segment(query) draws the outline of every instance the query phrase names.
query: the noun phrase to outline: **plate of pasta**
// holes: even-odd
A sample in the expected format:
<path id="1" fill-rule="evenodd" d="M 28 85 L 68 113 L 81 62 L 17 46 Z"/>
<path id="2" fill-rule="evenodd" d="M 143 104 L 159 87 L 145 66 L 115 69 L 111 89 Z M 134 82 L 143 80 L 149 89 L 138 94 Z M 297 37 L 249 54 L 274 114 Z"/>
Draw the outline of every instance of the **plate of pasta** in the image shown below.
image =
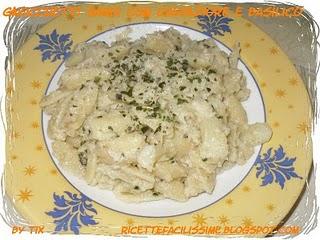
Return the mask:
<path id="1" fill-rule="evenodd" d="M 258 86 L 249 70 L 239 58 L 241 46 L 237 46 L 231 51 L 222 44 L 203 34 L 185 27 L 158 23 L 148 23 L 126 26 L 98 35 L 86 42 L 78 44 L 65 63 L 58 70 L 48 87 L 47 94 L 41 101 L 41 106 L 44 110 L 43 121 L 43 131 L 53 159 L 64 175 L 76 188 L 104 206 L 123 212 L 141 216 L 167 216 L 183 214 L 197 210 L 213 203 L 224 196 L 239 184 L 251 168 L 259 152 L 260 145 L 269 140 L 273 132 L 265 121 L 265 111 L 262 98 Z"/>

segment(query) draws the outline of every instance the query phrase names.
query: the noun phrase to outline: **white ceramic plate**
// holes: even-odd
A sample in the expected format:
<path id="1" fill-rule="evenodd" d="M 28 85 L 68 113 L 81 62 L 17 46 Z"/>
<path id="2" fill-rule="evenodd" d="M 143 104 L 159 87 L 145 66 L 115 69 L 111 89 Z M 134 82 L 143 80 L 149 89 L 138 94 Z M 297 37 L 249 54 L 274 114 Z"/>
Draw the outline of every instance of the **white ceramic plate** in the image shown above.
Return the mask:
<path id="1" fill-rule="evenodd" d="M 43 125 L 42 125 L 46 143 L 48 147 L 51 157 L 65 178 L 78 190 L 98 203 L 108 208 L 121 212 L 138 216 L 153 217 L 175 216 L 192 212 L 200 209 L 212 204 L 222 198 L 234 189 L 246 176 L 252 167 L 259 152 L 261 147 L 257 146 L 251 158 L 243 166 L 236 166 L 219 174 L 216 180 L 216 185 L 212 194 L 208 194 L 204 193 L 190 199 L 186 202 L 179 202 L 171 200 L 164 200 L 149 202 L 137 203 L 127 203 L 117 199 L 111 191 L 99 189 L 98 187 L 89 186 L 84 180 L 77 177 L 65 170 L 59 165 L 59 161 L 54 157 L 51 146 L 52 142 L 48 137 L 47 130 L 49 117 L 43 113 L 42 116 Z M 249 123 L 261 122 L 265 122 L 265 112 L 263 100 L 258 86 L 249 70 L 243 62 L 239 61 L 238 67 L 242 70 L 247 79 L 247 85 L 251 92 L 250 97 L 243 105 L 247 113 Z M 185 27 L 159 23 L 143 23 L 130 25 L 131 31 L 129 37 L 134 40 L 154 31 L 165 30 L 172 27 L 180 32 L 188 35 L 191 39 L 198 40 L 204 39 L 209 37 L 202 33 Z M 108 44 L 116 40 L 116 36 L 126 30 L 128 26 L 125 26 L 113 29 L 92 37 L 88 42 L 96 40 L 99 41 L 104 41 Z M 57 70 L 47 88 L 46 95 L 53 91 L 58 87 L 57 83 L 65 67 L 63 63 Z M 216 41 L 218 47 L 229 54 L 230 50 L 221 43 Z"/>

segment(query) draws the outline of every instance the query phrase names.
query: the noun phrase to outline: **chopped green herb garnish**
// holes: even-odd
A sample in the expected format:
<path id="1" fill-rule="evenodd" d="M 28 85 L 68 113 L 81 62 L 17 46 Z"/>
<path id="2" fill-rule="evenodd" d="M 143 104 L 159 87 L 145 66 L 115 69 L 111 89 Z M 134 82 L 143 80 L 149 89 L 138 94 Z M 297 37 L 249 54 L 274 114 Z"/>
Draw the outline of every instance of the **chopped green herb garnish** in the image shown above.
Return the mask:
<path id="1" fill-rule="evenodd" d="M 174 77 L 179 73 L 175 72 L 172 72 L 168 74 L 167 77 L 170 78 Z"/>
<path id="2" fill-rule="evenodd" d="M 153 83 L 154 81 L 154 80 L 151 75 L 147 72 L 145 72 L 142 76 L 143 81 L 149 83 Z"/>
<path id="3" fill-rule="evenodd" d="M 187 71 L 189 64 L 187 60 L 185 58 L 182 62 L 182 69 L 185 71 Z"/>
<path id="4" fill-rule="evenodd" d="M 136 106 L 139 104 L 134 100 L 131 101 L 127 104 L 131 105 Z"/>
<path id="5" fill-rule="evenodd" d="M 164 87 L 166 83 L 164 82 L 160 82 L 158 86 L 161 88 L 163 88 Z"/>
<path id="6" fill-rule="evenodd" d="M 216 70 L 212 69 L 209 69 L 208 74 L 213 74 L 217 73 Z"/>
<path id="7" fill-rule="evenodd" d="M 184 99 L 178 98 L 177 101 L 178 106 L 179 105 L 184 103 L 188 103 L 188 101 Z"/>
<path id="8" fill-rule="evenodd" d="M 86 166 L 87 164 L 88 158 L 86 152 L 81 152 L 78 154 L 79 160 L 82 166 Z"/>
<path id="9" fill-rule="evenodd" d="M 180 85 L 179 90 L 182 91 L 187 88 L 186 87 L 186 86 L 181 86 Z"/>
<path id="10" fill-rule="evenodd" d="M 139 67 L 135 64 L 132 65 L 132 69 L 135 73 L 135 71 L 139 70 Z"/>
<path id="11" fill-rule="evenodd" d="M 162 127 L 160 126 L 162 125 L 159 125 L 154 132 L 155 133 L 160 132 Z"/>
<path id="12" fill-rule="evenodd" d="M 143 134 L 147 132 L 148 130 L 152 130 L 151 129 L 148 125 L 143 125 L 141 129 L 141 130 Z"/>
<path id="13" fill-rule="evenodd" d="M 128 65 L 124 63 L 123 63 L 120 65 L 123 70 L 128 70 Z"/>
<path id="14" fill-rule="evenodd" d="M 101 79 L 101 77 L 97 76 L 94 78 L 94 81 L 97 85 Z"/>
<path id="15" fill-rule="evenodd" d="M 168 58 L 167 63 L 167 67 L 170 68 L 174 63 L 172 58 Z"/>
<path id="16" fill-rule="evenodd" d="M 118 100 L 122 100 L 122 95 L 118 93 L 116 95 L 116 99 Z"/>

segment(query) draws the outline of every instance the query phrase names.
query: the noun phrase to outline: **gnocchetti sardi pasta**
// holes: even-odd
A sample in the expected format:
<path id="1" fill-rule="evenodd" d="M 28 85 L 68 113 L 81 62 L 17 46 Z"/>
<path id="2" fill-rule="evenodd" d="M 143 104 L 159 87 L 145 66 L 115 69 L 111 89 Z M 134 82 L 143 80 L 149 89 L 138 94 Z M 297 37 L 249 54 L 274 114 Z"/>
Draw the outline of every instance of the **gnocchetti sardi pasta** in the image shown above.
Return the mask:
<path id="1" fill-rule="evenodd" d="M 134 202 L 152 201 L 167 198 L 179 201 L 185 201 L 204 192 L 210 193 L 214 190 L 216 176 L 222 169 L 246 162 L 252 155 L 255 147 L 269 140 L 272 134 L 271 128 L 265 123 L 248 124 L 247 115 L 241 103 L 249 98 L 250 92 L 247 88 L 245 75 L 237 67 L 239 52 L 239 46 L 229 55 L 218 48 L 212 39 L 195 41 L 171 28 L 165 31 L 154 32 L 134 41 L 127 38 L 118 39 L 110 45 L 97 41 L 78 44 L 66 62 L 66 69 L 61 75 L 58 88 L 43 98 L 40 104 L 46 114 L 50 115 L 47 133 L 53 141 L 52 148 L 55 156 L 62 166 L 81 178 L 85 179 L 88 184 L 113 191 L 117 197 L 125 201 Z"/>

